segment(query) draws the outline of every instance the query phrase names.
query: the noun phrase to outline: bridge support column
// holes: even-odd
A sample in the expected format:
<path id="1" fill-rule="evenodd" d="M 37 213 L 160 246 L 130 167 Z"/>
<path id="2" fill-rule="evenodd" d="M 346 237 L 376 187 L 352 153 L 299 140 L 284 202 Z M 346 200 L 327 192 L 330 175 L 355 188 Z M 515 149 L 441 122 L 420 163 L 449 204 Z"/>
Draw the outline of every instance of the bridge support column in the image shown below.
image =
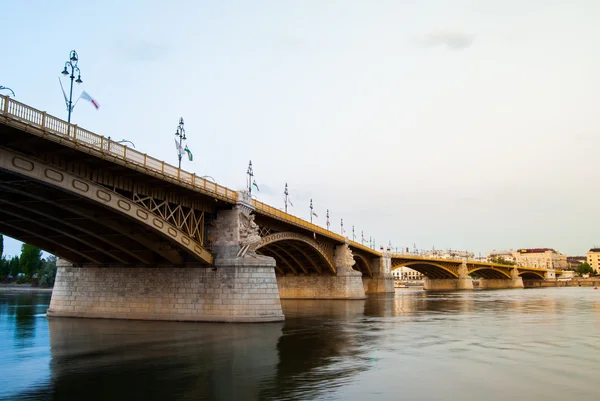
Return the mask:
<path id="1" fill-rule="evenodd" d="M 517 268 L 513 268 L 511 271 L 511 279 L 479 279 L 479 289 L 501 289 L 520 288 L 524 288 L 524 284 L 522 278 L 518 274 Z"/>
<path id="2" fill-rule="evenodd" d="M 63 262 L 59 267 L 50 305 L 47 315 L 51 317 L 58 316 L 126 319 L 196 321 L 235 322 L 263 322 L 280 321 L 284 319 L 281 307 L 275 273 L 275 262 L 273 258 L 256 255 L 251 247 L 261 241 L 247 203 L 236 205 L 233 210 L 220 211 L 210 234 L 214 241 L 215 262 L 213 266 L 198 265 L 138 268 L 118 267 L 76 267 Z"/>
<path id="3" fill-rule="evenodd" d="M 468 274 L 468 270 L 467 265 L 465 260 L 458 269 L 458 278 L 444 279 L 432 279 L 425 277 L 423 290 L 437 291 L 458 290 L 471 290 L 474 288 L 472 278 Z"/>
<path id="4" fill-rule="evenodd" d="M 364 276 L 362 279 L 365 293 L 395 293 L 394 280 L 391 271 L 391 254 L 388 252 L 384 252 L 381 258 L 372 258 L 371 265 L 372 277 Z"/>
<path id="5" fill-rule="evenodd" d="M 334 263 L 336 268 L 337 274 L 333 275 L 293 275 L 277 276 L 277 282 L 279 287 L 280 297 L 284 299 L 366 299 L 362 278 L 362 273 L 351 268 L 355 262 L 352 253 L 347 244 L 336 246 L 334 254 Z"/>

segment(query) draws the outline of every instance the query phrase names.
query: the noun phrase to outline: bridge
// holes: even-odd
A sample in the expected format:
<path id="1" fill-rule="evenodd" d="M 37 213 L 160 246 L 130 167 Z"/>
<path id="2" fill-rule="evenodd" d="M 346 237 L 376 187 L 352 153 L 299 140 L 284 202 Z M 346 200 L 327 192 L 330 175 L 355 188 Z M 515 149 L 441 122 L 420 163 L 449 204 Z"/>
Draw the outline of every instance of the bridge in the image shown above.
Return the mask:
<path id="1" fill-rule="evenodd" d="M 407 266 L 427 276 L 425 289 L 472 289 L 471 276 L 477 275 L 485 288 L 523 287 L 522 277 L 548 278 L 548 270 L 464 261 L 431 259 L 376 250 L 251 198 L 246 191 L 235 191 L 205 179 L 9 98 L 0 96 L 0 232 L 36 246 L 61 258 L 48 316 L 61 316 L 208 321 L 274 321 L 283 319 L 280 298 L 362 299 L 369 293 L 394 292 L 392 269 Z"/>

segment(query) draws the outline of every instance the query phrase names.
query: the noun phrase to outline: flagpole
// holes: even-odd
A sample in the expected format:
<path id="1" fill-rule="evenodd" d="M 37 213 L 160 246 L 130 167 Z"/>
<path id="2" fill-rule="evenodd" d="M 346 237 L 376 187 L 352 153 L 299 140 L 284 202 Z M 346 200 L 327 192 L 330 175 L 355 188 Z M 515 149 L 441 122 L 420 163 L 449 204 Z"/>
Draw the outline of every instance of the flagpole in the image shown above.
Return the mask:
<path id="1" fill-rule="evenodd" d="M 341 220 L 341 234 L 343 237 L 344 233 L 343 222 L 343 217 Z"/>
<path id="2" fill-rule="evenodd" d="M 178 154 L 178 168 L 181 169 L 182 151 L 182 140 L 186 140 L 184 125 L 184 121 L 182 117 L 180 117 L 178 126 L 176 130 L 175 137 L 179 137 L 178 148 L 177 150 Z"/>
<path id="3" fill-rule="evenodd" d="M 327 209 L 326 218 L 326 222 L 327 230 L 330 230 L 329 212 L 329 209 Z"/>
<path id="4" fill-rule="evenodd" d="M 313 206 L 312 197 L 310 200 L 310 221 L 312 225 Z"/>

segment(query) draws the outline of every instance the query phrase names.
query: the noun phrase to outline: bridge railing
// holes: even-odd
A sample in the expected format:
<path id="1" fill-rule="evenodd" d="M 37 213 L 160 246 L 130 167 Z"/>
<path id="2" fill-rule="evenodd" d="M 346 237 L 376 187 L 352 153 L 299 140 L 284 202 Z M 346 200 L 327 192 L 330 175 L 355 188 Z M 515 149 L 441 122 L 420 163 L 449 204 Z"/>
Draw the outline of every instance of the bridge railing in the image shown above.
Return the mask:
<path id="1" fill-rule="evenodd" d="M 5 96 L 0 96 L 0 114 L 12 120 L 41 129 L 45 135 L 49 134 L 68 141 L 76 146 L 82 145 L 101 152 L 103 156 L 110 156 L 141 167 L 169 178 L 191 186 L 200 191 L 230 202 L 235 202 L 237 198 L 237 192 L 202 178 L 133 149 L 87 130 L 38 110 Z"/>
<path id="2" fill-rule="evenodd" d="M 335 233 L 317 225 L 287 213 L 281 210 L 261 202 L 253 199 L 253 204 L 257 211 L 263 214 L 305 229 L 312 232 L 343 243 L 348 241 L 349 245 L 355 248 L 361 249 L 373 254 L 379 255 L 380 253 L 375 250 L 354 241 L 348 240 L 343 236 L 339 234 Z"/>

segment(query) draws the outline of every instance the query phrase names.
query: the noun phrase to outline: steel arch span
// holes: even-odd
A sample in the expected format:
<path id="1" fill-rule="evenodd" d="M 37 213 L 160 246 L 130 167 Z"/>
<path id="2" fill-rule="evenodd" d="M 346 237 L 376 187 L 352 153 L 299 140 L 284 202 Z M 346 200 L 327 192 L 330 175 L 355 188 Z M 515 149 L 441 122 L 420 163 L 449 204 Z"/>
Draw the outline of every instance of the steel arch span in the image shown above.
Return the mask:
<path id="1" fill-rule="evenodd" d="M 213 256 L 195 239 L 141 205 L 115 191 L 51 164 L 4 148 L 0 148 L 0 205 L 0 232 L 32 244 L 78 264 L 100 264 L 113 263 L 134 265 L 160 263 L 181 264 L 187 261 L 211 265 Z M 141 252 L 138 258 L 129 246 L 119 245 L 120 240 L 111 241 L 108 237 L 108 233 L 126 238 Z M 24 209 L 23 204 L 31 205 Z"/>
<path id="2" fill-rule="evenodd" d="M 258 253 L 274 257 L 277 262 L 277 271 L 282 274 L 285 274 L 284 267 L 289 271 L 295 274 L 300 273 L 309 274 L 314 271 L 320 274 L 327 272 L 332 274 L 336 274 L 336 270 L 333 260 L 333 252 L 324 245 L 310 238 L 295 232 L 278 232 L 263 237 L 261 242 L 256 249 Z"/>
<path id="3" fill-rule="evenodd" d="M 458 278 L 458 266 L 454 266 L 450 264 L 440 263 L 422 260 L 414 261 L 416 260 L 410 260 L 406 261 L 392 261 L 392 270 L 394 270 L 403 267 L 408 267 L 418 272 L 431 279 L 439 279 Z"/>

